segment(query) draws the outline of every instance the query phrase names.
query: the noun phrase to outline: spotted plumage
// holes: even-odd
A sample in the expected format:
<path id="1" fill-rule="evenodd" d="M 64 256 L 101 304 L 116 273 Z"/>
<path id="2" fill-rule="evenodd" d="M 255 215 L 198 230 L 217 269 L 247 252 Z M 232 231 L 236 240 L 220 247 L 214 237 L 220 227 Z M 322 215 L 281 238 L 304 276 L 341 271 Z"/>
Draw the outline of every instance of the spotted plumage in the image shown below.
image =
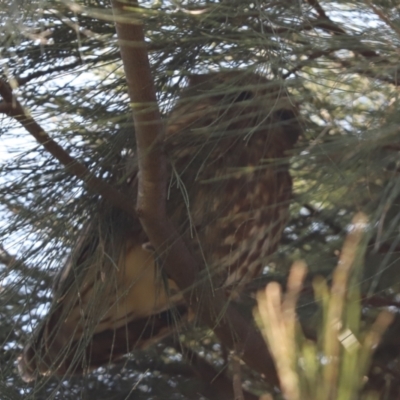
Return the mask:
<path id="1" fill-rule="evenodd" d="M 170 183 L 168 189 L 168 213 L 199 262 L 203 267 L 204 279 L 211 279 L 215 287 L 224 287 L 228 295 L 258 275 L 270 256 L 276 249 L 287 221 L 292 184 L 288 169 L 287 152 L 292 148 L 301 132 L 297 108 L 283 87 L 256 74 L 240 72 L 223 72 L 211 74 L 190 76 L 189 82 L 169 116 L 165 142 L 165 150 L 169 161 Z M 54 290 L 54 301 L 48 314 L 25 348 L 19 364 L 21 373 L 25 379 L 31 379 L 38 374 L 63 374 L 80 373 L 113 361 L 135 348 L 141 348 L 165 335 L 189 312 L 176 284 L 162 273 L 162 254 L 155 255 L 138 221 L 132 220 L 121 212 L 105 207 L 84 229 L 75 249 L 61 272 Z M 137 178 L 134 172 L 128 194 L 136 196 Z"/>

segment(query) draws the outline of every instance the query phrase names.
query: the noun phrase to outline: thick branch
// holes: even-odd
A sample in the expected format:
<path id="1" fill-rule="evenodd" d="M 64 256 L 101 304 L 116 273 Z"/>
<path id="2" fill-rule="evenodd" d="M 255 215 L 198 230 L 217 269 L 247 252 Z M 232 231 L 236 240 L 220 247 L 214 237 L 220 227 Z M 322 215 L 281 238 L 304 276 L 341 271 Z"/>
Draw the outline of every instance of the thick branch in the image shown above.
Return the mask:
<path id="1" fill-rule="evenodd" d="M 0 111 L 13 118 L 21 124 L 50 154 L 64 165 L 68 172 L 82 180 L 90 191 L 100 194 L 105 200 L 124 211 L 135 218 L 137 216 L 131 201 L 117 190 L 102 180 L 93 175 L 87 167 L 72 157 L 57 143 L 52 139 L 32 117 L 27 114 L 22 106 L 13 95 L 11 88 L 4 80 L 0 79 L 0 95 L 5 102 L 0 103 Z"/>
<path id="2" fill-rule="evenodd" d="M 177 284 L 184 294 L 187 301 L 196 312 L 197 317 L 204 323 L 213 329 L 220 340 L 230 348 L 234 348 L 235 343 L 239 342 L 244 346 L 243 359 L 251 367 L 265 374 L 267 380 L 272 383 L 277 383 L 277 378 L 272 359 L 261 336 L 241 314 L 231 306 L 227 306 L 224 293 L 213 293 L 210 282 L 206 279 L 201 280 L 199 274 L 200 269 L 197 262 L 168 218 L 166 212 L 166 197 L 167 163 L 162 147 L 164 130 L 157 104 L 154 85 L 151 74 L 142 25 L 137 20 L 137 14 L 124 11 L 123 4 L 116 0 L 113 0 L 113 7 L 116 20 L 116 26 L 133 112 L 139 160 L 138 214 L 144 229 L 154 247 L 162 257 L 166 271 Z"/>

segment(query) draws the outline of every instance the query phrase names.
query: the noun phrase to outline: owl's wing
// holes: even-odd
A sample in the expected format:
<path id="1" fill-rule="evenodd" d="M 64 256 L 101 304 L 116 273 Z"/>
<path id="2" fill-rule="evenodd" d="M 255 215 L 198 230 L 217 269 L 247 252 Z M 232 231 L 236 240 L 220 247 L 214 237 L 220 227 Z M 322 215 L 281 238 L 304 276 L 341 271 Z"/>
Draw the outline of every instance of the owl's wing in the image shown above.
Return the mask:
<path id="1" fill-rule="evenodd" d="M 175 283 L 168 279 L 161 279 L 154 255 L 147 247 L 145 235 L 135 221 L 128 222 L 125 215 L 117 211 L 99 220 L 91 221 L 82 231 L 76 247 L 57 279 L 53 301 L 48 314 L 31 341 L 25 348 L 19 362 L 19 368 L 24 380 L 31 380 L 38 374 L 66 374 L 81 373 L 113 361 L 135 348 L 142 348 L 166 335 L 187 312 Z"/>

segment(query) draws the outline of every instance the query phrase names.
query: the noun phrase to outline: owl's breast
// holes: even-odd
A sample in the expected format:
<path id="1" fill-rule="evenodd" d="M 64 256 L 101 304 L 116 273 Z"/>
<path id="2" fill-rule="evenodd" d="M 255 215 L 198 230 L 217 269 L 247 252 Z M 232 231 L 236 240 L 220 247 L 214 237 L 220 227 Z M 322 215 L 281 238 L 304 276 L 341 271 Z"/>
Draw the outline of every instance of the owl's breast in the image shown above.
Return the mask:
<path id="1" fill-rule="evenodd" d="M 220 285 L 232 285 L 239 282 L 243 283 L 258 275 L 267 261 L 267 257 L 275 251 L 288 218 L 288 209 L 292 188 L 292 182 L 288 170 L 288 165 L 277 161 L 282 155 L 271 142 L 271 136 L 266 131 L 254 133 L 246 142 L 241 135 L 209 138 L 203 143 L 186 144 L 181 147 L 175 142 L 173 149 L 169 154 L 171 162 L 171 179 L 169 205 L 175 224 L 191 246 L 199 261 L 205 266 L 204 273 L 213 277 L 215 282 Z"/>

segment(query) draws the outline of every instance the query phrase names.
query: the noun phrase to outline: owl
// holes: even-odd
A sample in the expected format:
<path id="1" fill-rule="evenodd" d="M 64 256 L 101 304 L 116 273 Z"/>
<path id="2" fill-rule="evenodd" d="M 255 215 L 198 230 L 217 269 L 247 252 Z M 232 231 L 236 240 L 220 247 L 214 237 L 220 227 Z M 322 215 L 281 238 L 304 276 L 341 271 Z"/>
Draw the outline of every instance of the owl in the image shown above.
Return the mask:
<path id="1" fill-rule="evenodd" d="M 224 290 L 228 298 L 261 272 L 269 257 L 276 249 L 288 219 L 288 212 L 292 191 L 292 184 L 288 163 L 288 151 L 292 149 L 302 131 L 297 105 L 279 82 L 271 81 L 257 74 L 239 70 L 188 76 L 188 85 L 182 92 L 168 118 L 164 146 L 169 164 L 169 183 L 167 197 L 168 214 L 203 269 L 201 279 L 209 279 L 214 287 Z M 178 327 L 190 312 L 176 283 L 162 270 L 162 254 L 155 254 L 139 221 L 103 203 L 98 212 L 82 230 L 75 248 L 56 279 L 51 307 L 20 356 L 19 368 L 24 380 L 32 380 L 38 375 L 54 374 L 61 375 L 79 374 L 115 361 L 136 348 L 143 348 L 155 342 Z M 133 199 L 137 192 L 137 167 L 132 175 L 127 192 Z"/>

